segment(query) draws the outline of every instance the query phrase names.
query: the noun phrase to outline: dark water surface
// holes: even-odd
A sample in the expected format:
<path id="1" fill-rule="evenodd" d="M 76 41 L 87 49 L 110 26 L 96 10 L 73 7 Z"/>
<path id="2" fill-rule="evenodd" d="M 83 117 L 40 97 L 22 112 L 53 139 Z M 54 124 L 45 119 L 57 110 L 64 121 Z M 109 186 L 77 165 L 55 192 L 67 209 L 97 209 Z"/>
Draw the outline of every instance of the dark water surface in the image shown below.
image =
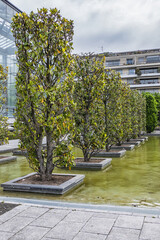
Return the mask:
<path id="1" fill-rule="evenodd" d="M 86 175 L 85 180 L 83 185 L 71 192 L 63 196 L 53 196 L 44 194 L 40 194 L 3 192 L 2 188 L 0 188 L 0 196 L 5 196 L 52 200 L 86 203 L 121 205 L 152 206 L 160 207 L 160 137 L 149 137 L 149 141 L 132 151 L 128 151 L 125 157 L 121 158 L 113 158 L 112 165 L 109 169 L 102 171 L 95 171 L 57 170 L 56 168 L 55 172 L 61 172 L 85 174 Z M 7 164 L 0 165 L 0 183 L 22 176 L 33 171 L 29 167 L 25 157 L 17 157 L 17 161 Z M 81 156 L 81 152 L 75 149 L 76 156 Z"/>

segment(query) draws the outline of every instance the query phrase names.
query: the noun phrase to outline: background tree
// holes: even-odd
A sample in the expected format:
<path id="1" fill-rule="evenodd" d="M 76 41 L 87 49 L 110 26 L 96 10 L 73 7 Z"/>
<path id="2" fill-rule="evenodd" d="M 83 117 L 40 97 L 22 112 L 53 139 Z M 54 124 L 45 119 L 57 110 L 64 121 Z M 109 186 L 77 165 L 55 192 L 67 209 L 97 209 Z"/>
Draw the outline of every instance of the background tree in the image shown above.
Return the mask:
<path id="1" fill-rule="evenodd" d="M 66 136 L 72 128 L 72 120 L 71 109 L 73 106 L 72 94 L 74 82 L 73 81 L 73 72 L 69 72 L 69 66 L 72 64 L 70 52 L 71 54 L 73 35 L 73 22 L 62 17 L 57 9 L 52 9 L 48 10 L 44 8 L 35 13 L 31 12 L 29 16 L 25 13 L 16 14 L 13 19 L 12 28 L 17 48 L 17 59 L 19 67 L 16 82 L 17 97 L 16 112 L 16 127 L 20 132 L 21 148 L 27 149 L 28 154 L 27 157 L 30 167 L 39 173 L 42 180 L 50 180 L 55 166 L 70 165 L 72 161 L 71 147 L 66 140 Z M 42 144 L 44 136 L 46 136 L 46 148 L 44 151 Z"/>
<path id="2" fill-rule="evenodd" d="M 145 96 L 146 100 L 146 129 L 147 133 L 149 133 L 153 131 L 154 131 L 154 130 L 157 125 L 157 103 L 155 98 L 152 93 L 147 92 L 142 94 Z"/>
<path id="3" fill-rule="evenodd" d="M 104 67 L 103 62 L 98 61 L 92 54 L 85 54 L 81 56 L 75 56 L 75 80 L 74 100 L 76 107 L 74 112 L 75 126 L 75 133 L 74 140 L 76 145 L 83 151 L 84 161 L 89 161 L 92 156 L 102 148 L 103 141 L 102 140 L 102 130 L 101 132 L 102 125 L 102 121 L 100 103 L 100 95 L 103 82 L 102 81 L 102 75 Z"/>
<path id="4" fill-rule="evenodd" d="M 2 64 L 1 66 L 0 64 L 0 144 L 3 144 L 8 143 L 8 137 L 7 137 L 9 133 L 8 130 L 8 126 L 7 119 L 9 119 L 5 116 L 6 112 L 5 103 L 6 105 L 6 99 L 7 87 L 6 89 L 7 84 L 8 68 L 3 68 Z"/>

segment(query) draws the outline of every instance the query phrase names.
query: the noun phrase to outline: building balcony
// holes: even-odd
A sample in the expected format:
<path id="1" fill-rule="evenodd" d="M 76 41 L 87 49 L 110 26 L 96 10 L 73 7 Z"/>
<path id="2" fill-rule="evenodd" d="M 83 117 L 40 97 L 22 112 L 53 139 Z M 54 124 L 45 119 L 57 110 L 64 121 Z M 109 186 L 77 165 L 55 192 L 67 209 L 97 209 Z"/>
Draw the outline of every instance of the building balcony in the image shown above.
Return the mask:
<path id="1" fill-rule="evenodd" d="M 155 63 L 149 63 L 145 61 L 146 62 L 134 62 L 134 64 L 120 63 L 116 65 L 109 66 L 105 64 L 105 68 L 108 69 L 114 70 L 117 69 L 125 69 L 132 68 L 141 67 L 139 68 L 144 67 L 160 67 L 160 60 L 158 63 L 158 61 Z"/>
<path id="2" fill-rule="evenodd" d="M 148 84 L 131 84 L 130 87 L 132 89 L 149 89 L 147 90 L 155 88 L 160 89 L 160 83 L 152 83 Z"/>

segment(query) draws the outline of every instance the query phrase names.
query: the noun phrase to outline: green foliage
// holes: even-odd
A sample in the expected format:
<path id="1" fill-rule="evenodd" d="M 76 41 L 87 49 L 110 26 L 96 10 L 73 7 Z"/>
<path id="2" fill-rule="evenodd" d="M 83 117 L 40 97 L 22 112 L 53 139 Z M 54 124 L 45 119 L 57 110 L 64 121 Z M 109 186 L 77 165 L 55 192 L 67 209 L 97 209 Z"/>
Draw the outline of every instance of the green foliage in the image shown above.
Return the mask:
<path id="1" fill-rule="evenodd" d="M 8 125 L 7 120 L 8 118 L 4 116 L 5 111 L 4 107 L 6 102 L 6 95 L 7 77 L 8 69 L 7 67 L 5 68 L 4 69 L 2 65 L 0 65 L 0 144 L 3 144 L 8 143 L 8 136 L 7 138 L 8 132 Z"/>
<path id="2" fill-rule="evenodd" d="M 102 131 L 104 132 L 105 140 L 105 145 L 106 151 L 109 151 L 113 144 L 121 145 L 124 141 L 128 141 L 132 138 L 139 136 L 144 129 L 145 123 L 145 100 L 143 96 L 136 91 L 132 91 L 129 86 L 122 81 L 119 74 L 114 71 L 105 71 L 103 79 L 103 88 L 100 97 L 103 103 L 102 106 L 103 124 Z"/>
<path id="3" fill-rule="evenodd" d="M 9 130 L 8 135 L 9 136 L 7 136 L 9 140 L 18 139 L 19 139 L 19 135 L 15 132 L 10 132 Z"/>
<path id="4" fill-rule="evenodd" d="M 102 130 L 101 103 L 100 99 L 101 89 L 104 86 L 102 81 L 103 75 L 102 75 L 104 67 L 103 61 L 101 62 L 94 57 L 90 54 L 85 54 L 82 56 L 75 56 L 75 82 L 74 99 L 76 106 L 74 113 L 75 125 L 75 131 L 74 140 L 80 149 L 81 147 L 84 157 L 84 161 L 89 161 L 92 156 L 98 151 L 102 148 Z"/>
<path id="5" fill-rule="evenodd" d="M 155 98 L 152 93 L 146 92 L 148 93 L 143 93 L 144 97 L 145 95 L 146 101 L 146 129 L 147 133 L 149 133 L 153 131 L 154 131 L 154 130 L 157 125 L 157 112 L 158 114 L 157 107 L 157 103 Z"/>
<path id="6" fill-rule="evenodd" d="M 146 102 L 144 96 L 141 94 L 136 90 L 132 90 L 131 95 L 131 117 L 132 115 L 131 120 L 132 134 L 131 138 L 136 138 L 140 135 L 142 131 L 145 131 L 146 119 Z"/>
<path id="7" fill-rule="evenodd" d="M 35 13 L 31 12 L 29 16 L 25 13 L 16 14 L 13 19 L 12 28 L 17 48 L 17 58 L 19 66 L 16 82 L 17 95 L 16 114 L 16 119 L 15 128 L 20 131 L 21 149 L 27 149 L 28 154 L 27 157 L 30 167 L 39 173 L 42 179 L 50 179 L 53 171 L 55 167 L 61 167 L 62 165 L 69 166 L 73 164 L 72 148 L 70 142 L 65 139 L 72 130 L 73 126 L 71 111 L 74 107 L 72 95 L 74 84 L 74 74 L 71 70 L 72 60 L 71 55 L 73 35 L 73 22 L 62 17 L 57 9 L 52 9 L 48 10 L 44 8 Z M 45 135 L 47 147 L 44 151 L 42 144 Z"/>
<path id="8" fill-rule="evenodd" d="M 154 93 L 154 96 L 156 100 L 157 104 L 157 109 L 159 113 L 160 111 L 160 93 Z"/>
<path id="9" fill-rule="evenodd" d="M 122 137 L 123 135 L 123 131 L 121 127 L 122 117 L 122 113 L 121 92 L 121 88 L 122 82 L 120 78 L 120 75 L 113 71 L 104 71 L 103 82 L 103 87 L 100 96 L 102 103 L 102 107 L 103 125 L 102 130 L 104 133 L 104 142 L 106 150 L 106 151 L 110 151 L 109 150 L 113 144 L 117 143 L 117 139 Z"/>

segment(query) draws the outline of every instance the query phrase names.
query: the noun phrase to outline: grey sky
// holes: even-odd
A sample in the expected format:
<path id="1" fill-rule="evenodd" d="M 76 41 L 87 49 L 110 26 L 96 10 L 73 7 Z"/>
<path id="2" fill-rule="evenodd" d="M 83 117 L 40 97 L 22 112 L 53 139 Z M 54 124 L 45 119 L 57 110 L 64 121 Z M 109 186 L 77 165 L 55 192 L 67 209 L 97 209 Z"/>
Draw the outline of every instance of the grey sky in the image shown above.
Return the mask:
<path id="1" fill-rule="evenodd" d="M 146 49 L 160 48 L 160 33 L 159 29 L 160 23 L 160 0 L 9 0 L 15 5 L 23 11 L 28 13 L 33 10 L 34 11 L 42 7 L 53 8 L 55 7 L 60 10 L 62 15 L 67 18 L 74 20 L 74 53 L 89 52 L 102 52 L 102 48 L 106 52 L 110 52 Z"/>

